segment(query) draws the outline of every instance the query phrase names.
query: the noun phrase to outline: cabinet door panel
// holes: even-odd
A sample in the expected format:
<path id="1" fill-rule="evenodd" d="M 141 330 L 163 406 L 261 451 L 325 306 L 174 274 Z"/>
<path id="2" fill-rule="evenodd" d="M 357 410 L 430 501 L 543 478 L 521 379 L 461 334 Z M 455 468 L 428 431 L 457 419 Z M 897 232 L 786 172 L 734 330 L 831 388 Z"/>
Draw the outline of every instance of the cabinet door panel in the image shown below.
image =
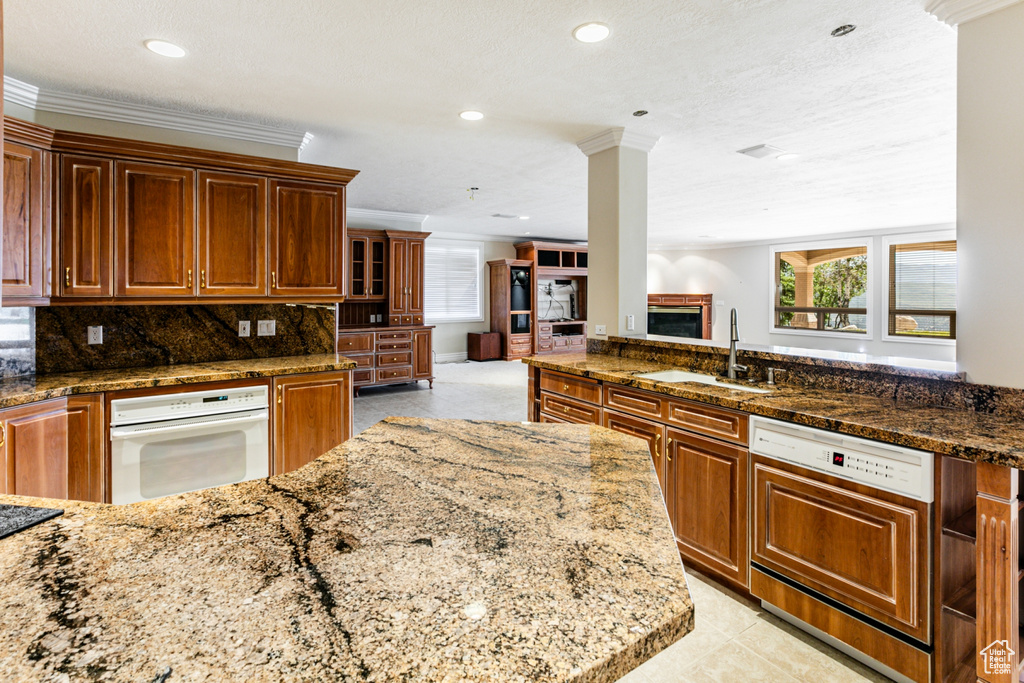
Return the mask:
<path id="1" fill-rule="evenodd" d="M 6 454 L 6 489 L 7 494 L 62 499 L 68 498 L 68 467 L 67 458 L 68 440 L 66 406 L 66 399 L 56 399 L 10 409 L 0 412 L 0 421 L 4 428 L 4 447 Z"/>
<path id="2" fill-rule="evenodd" d="M 2 268 L 3 296 L 43 297 L 44 269 L 44 257 L 43 182 L 44 176 L 43 151 L 5 141 L 3 157 L 3 191 L 4 205 L 2 239 Z"/>
<path id="3" fill-rule="evenodd" d="M 349 371 L 278 377 L 274 381 L 275 410 L 274 415 L 274 473 L 279 474 L 297 469 L 314 460 L 344 441 L 351 435 L 351 399 L 352 391 Z"/>
<path id="4" fill-rule="evenodd" d="M 272 180 L 270 184 L 271 204 L 271 294 L 286 296 L 344 296 L 346 291 L 344 271 L 346 244 L 344 187 Z"/>
<path id="5" fill-rule="evenodd" d="M 414 371 L 413 375 L 415 379 L 430 379 L 432 376 L 432 351 L 431 330 L 417 330 L 413 332 L 413 339 Z"/>
<path id="6" fill-rule="evenodd" d="M 60 190 L 61 204 L 59 280 L 61 284 L 61 296 L 109 297 L 113 295 L 112 276 L 113 213 L 113 162 L 108 159 L 63 155 L 61 159 L 61 177 Z"/>
<path id="7" fill-rule="evenodd" d="M 397 321 L 390 324 L 401 324 L 401 315 L 407 312 L 406 302 L 407 290 L 406 276 L 408 256 L 408 239 L 392 238 L 390 242 L 390 268 L 388 301 L 389 299 L 389 319 L 393 320 L 397 317 Z"/>
<path id="8" fill-rule="evenodd" d="M 678 545 L 682 554 L 742 586 L 748 585 L 747 496 L 747 470 L 748 452 L 744 449 L 669 428 L 667 434 L 670 508 Z"/>
<path id="9" fill-rule="evenodd" d="M 266 239 L 267 233 L 266 206 L 267 184 L 264 178 L 202 171 L 199 176 L 199 296 L 265 296 L 267 292 L 267 272 Z"/>
<path id="10" fill-rule="evenodd" d="M 68 499 L 96 502 L 106 502 L 106 478 L 104 402 L 102 394 L 85 394 L 72 396 L 67 399 L 68 445 Z"/>
<path id="11" fill-rule="evenodd" d="M 422 315 L 424 308 L 423 300 L 424 278 L 424 239 L 410 239 L 408 245 L 407 273 L 406 282 L 408 289 L 407 307 L 406 312 L 412 314 L 414 318 L 417 314 Z M 421 323 L 423 319 L 420 319 L 417 323 Z"/>
<path id="12" fill-rule="evenodd" d="M 195 170 L 150 164 L 120 163 L 116 164 L 118 217 L 115 229 L 117 245 L 117 295 L 130 297 L 175 296 L 189 296 L 195 294 Z"/>

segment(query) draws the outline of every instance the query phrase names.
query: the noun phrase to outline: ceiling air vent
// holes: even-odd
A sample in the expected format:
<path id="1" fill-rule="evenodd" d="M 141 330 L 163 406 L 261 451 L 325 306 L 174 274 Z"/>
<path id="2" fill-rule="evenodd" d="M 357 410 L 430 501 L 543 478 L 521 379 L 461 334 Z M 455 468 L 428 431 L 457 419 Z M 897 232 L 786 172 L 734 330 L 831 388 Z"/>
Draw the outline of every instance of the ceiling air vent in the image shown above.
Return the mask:
<path id="1" fill-rule="evenodd" d="M 512 215 L 506 214 L 496 213 L 491 215 L 492 217 L 505 219 L 517 219 L 520 217 L 517 215 Z"/>

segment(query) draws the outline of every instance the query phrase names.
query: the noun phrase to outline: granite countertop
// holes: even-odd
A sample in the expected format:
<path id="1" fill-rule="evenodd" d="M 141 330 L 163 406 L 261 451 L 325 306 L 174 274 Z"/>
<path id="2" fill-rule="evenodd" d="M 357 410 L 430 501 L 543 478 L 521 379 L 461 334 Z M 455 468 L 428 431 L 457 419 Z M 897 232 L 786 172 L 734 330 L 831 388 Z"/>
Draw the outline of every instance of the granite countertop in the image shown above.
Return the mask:
<path id="1" fill-rule="evenodd" d="M 83 372 L 24 376 L 0 380 L 0 409 L 66 395 L 197 383 L 349 369 L 356 367 L 355 362 L 334 353 L 313 355 L 247 359 L 189 364 L 87 371 Z"/>
<path id="2" fill-rule="evenodd" d="M 647 448 L 641 441 L 600 427 L 389 418 L 293 473 L 124 506 L 59 501 L 66 515 L 0 541 L 0 610 L 9 625 L 0 632 L 0 680 L 151 681 L 170 671 L 169 681 L 236 680 L 613 681 L 693 629 L 693 607 Z M 0 495 L 0 503 L 53 506 L 56 501 Z"/>
<path id="3" fill-rule="evenodd" d="M 537 367 L 634 387 L 796 423 L 971 460 L 1024 469 L 1024 425 L 1013 417 L 924 405 L 916 402 L 913 394 L 892 399 L 820 388 L 779 385 L 771 388 L 759 383 L 753 386 L 772 390 L 765 395 L 694 383 L 668 383 L 638 378 L 634 375 L 675 368 L 667 364 L 601 354 L 562 354 L 525 358 L 524 362 Z"/>

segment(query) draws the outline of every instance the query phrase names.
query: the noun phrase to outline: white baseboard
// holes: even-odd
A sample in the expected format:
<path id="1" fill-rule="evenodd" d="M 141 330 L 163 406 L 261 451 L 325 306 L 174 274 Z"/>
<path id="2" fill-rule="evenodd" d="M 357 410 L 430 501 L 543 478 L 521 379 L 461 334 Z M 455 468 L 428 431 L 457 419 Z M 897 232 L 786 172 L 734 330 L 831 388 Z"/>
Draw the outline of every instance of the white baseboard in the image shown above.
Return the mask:
<path id="1" fill-rule="evenodd" d="M 438 363 L 443 363 L 462 362 L 468 360 L 467 352 L 458 352 L 454 353 L 447 353 L 445 354 L 435 353 L 434 361 Z"/>

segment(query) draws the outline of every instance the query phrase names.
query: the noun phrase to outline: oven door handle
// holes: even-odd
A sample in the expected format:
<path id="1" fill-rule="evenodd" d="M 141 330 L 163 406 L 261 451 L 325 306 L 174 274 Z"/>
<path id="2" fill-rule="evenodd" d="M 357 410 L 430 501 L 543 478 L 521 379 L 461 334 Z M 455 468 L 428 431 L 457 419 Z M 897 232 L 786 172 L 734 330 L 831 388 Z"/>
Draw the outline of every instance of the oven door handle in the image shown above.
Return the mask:
<path id="1" fill-rule="evenodd" d="M 120 440 L 140 436 L 147 436 L 193 430 L 206 427 L 249 423 L 269 420 L 269 413 L 266 409 L 260 412 L 242 417 L 198 422 L 191 420 L 184 424 L 179 424 L 163 427 L 144 428 L 140 429 L 138 425 L 121 429 L 111 428 L 110 433 L 111 440 Z"/>

